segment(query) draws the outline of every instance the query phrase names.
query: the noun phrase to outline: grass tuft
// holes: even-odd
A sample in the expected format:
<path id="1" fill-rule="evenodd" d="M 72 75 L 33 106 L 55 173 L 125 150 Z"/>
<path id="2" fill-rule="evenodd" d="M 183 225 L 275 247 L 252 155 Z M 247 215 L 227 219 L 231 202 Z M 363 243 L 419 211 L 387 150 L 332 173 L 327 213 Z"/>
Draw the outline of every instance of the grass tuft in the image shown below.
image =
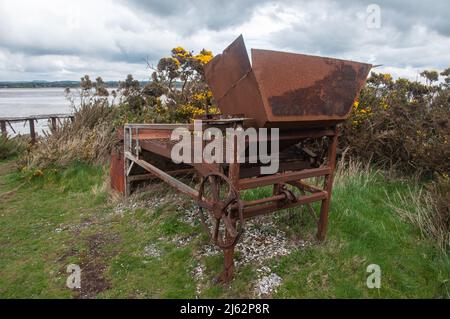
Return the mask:
<path id="1" fill-rule="evenodd" d="M 391 207 L 405 220 L 418 228 L 424 238 L 434 241 L 443 254 L 447 254 L 450 247 L 450 234 L 445 222 L 436 205 L 436 199 L 433 193 L 424 189 L 423 187 L 408 187 L 408 191 L 404 194 L 397 192 L 391 197 L 387 193 L 386 195 L 389 199 Z"/>

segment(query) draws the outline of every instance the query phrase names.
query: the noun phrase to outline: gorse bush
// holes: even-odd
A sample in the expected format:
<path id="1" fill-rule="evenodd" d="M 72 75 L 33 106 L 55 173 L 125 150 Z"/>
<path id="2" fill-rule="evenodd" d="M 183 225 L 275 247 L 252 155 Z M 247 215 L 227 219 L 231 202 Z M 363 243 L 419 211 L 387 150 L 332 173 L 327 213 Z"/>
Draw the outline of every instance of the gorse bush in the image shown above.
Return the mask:
<path id="1" fill-rule="evenodd" d="M 450 167 L 450 107 L 449 69 L 441 73 L 445 77 L 443 82 L 439 84 L 434 84 L 437 79 L 435 72 L 422 72 L 423 76 L 427 76 L 427 85 L 403 79 L 393 80 L 389 74 L 372 74 L 358 99 L 354 104 L 351 119 L 344 124 L 341 142 L 341 147 L 348 147 L 349 155 L 373 162 L 383 166 L 395 166 L 405 172 L 414 172 L 448 174 Z"/>
<path id="2" fill-rule="evenodd" d="M 156 67 L 147 64 L 152 71 L 150 82 L 143 87 L 130 75 L 119 85 L 120 103 L 116 124 L 120 125 L 128 122 L 159 123 L 180 122 L 178 123 L 190 122 L 197 116 L 209 113 L 218 113 L 218 109 L 212 105 L 212 94 L 205 82 L 203 70 L 203 66 L 213 58 L 211 51 L 203 50 L 196 55 L 180 47 L 172 49 L 170 56 L 160 59 Z"/>

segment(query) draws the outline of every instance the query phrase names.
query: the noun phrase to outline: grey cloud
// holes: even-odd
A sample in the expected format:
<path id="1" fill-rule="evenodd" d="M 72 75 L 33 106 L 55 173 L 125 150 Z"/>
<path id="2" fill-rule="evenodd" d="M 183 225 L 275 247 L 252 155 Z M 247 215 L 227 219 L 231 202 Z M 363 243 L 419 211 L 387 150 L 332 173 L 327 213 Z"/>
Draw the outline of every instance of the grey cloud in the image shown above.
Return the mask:
<path id="1" fill-rule="evenodd" d="M 450 26 L 450 23 L 443 18 L 449 5 L 443 1 L 434 8 L 431 4 L 415 6 L 408 2 L 395 2 L 379 1 L 382 25 L 380 29 L 369 29 L 366 25 L 366 5 L 374 2 L 358 3 L 347 1 L 340 3 L 321 1 L 319 5 L 301 4 L 295 9 L 299 12 L 308 12 L 305 20 L 300 19 L 292 24 L 289 28 L 271 34 L 269 38 L 274 47 L 287 49 L 293 51 L 355 59 L 388 65 L 396 67 L 411 67 L 422 68 L 429 67 L 444 68 L 450 65 L 450 56 L 445 54 L 450 47 L 450 39 L 443 31 Z"/>
<path id="2" fill-rule="evenodd" d="M 165 18 L 171 21 L 171 24 L 179 28 L 180 32 L 195 32 L 195 30 L 200 30 L 204 28 L 216 31 L 226 28 L 235 27 L 250 19 L 255 9 L 262 6 L 266 3 L 272 1 L 262 0 L 229 0 L 219 1 L 197 0 L 178 1 L 174 0 L 152 0 L 148 1 L 136 0 L 123 0 L 124 3 L 131 5 L 138 10 Z"/>
<path id="3" fill-rule="evenodd" d="M 154 63 L 176 45 L 181 45 L 189 49 L 199 50 L 204 47 L 220 51 L 238 34 L 243 33 L 249 47 L 256 47 L 316 54 L 374 62 L 398 68 L 442 68 L 450 65 L 450 20 L 447 16 L 450 11 L 450 1 L 444 0 L 429 2 L 400 0 L 396 1 L 376 0 L 353 1 L 349 0 L 338 1 L 328 0 L 311 1 L 295 0 L 274 1 L 268 0 L 231 0 L 227 1 L 195 0 L 178 1 L 172 0 L 160 0 L 148 1 L 130 0 L 65 2 L 45 0 L 41 2 L 30 1 L 30 5 L 38 9 L 48 6 L 59 6 L 60 14 L 55 15 L 56 10 L 11 10 L 4 14 L 6 3 L 18 6 L 17 1 L 3 0 L 0 4 L 0 81 L 13 74 L 18 77 L 31 77 L 35 74 L 54 74 L 53 78 L 92 71 L 114 76 L 135 72 L 144 72 L 146 58 Z M 381 8 L 382 28 L 378 30 L 368 30 L 365 24 L 367 4 L 377 3 Z M 76 29 L 67 24 L 66 17 L 72 11 L 63 9 L 70 6 L 80 11 L 80 22 Z M 88 3 L 91 9 L 85 9 Z"/>
<path id="4" fill-rule="evenodd" d="M 268 3 L 276 3 L 281 6 L 301 8 L 313 2 L 304 0 L 231 0 L 225 1 L 203 0 L 188 0 L 184 1 L 170 0 L 121 0 L 124 4 L 134 6 L 138 12 L 149 13 L 168 19 L 175 25 L 183 29 L 188 29 L 191 33 L 195 27 L 216 30 L 237 26 L 249 20 L 256 9 L 261 7 Z M 405 30 L 416 24 L 421 24 L 446 36 L 450 36 L 450 25 L 448 17 L 450 10 L 450 1 L 440 0 L 431 2 L 425 1 L 391 0 L 365 0 L 361 1 L 345 0 L 337 2 L 333 1 L 320 1 L 313 1 L 319 3 L 325 8 L 330 4 L 335 5 L 348 14 L 355 12 L 364 12 L 369 4 L 378 4 L 381 8 L 384 20 L 400 29 Z"/>
<path id="5" fill-rule="evenodd" d="M 111 62 L 118 61 L 133 63 L 145 63 L 146 60 L 156 60 L 169 52 L 160 50 L 156 51 L 152 50 L 142 50 L 137 51 L 130 48 L 125 44 L 123 44 L 119 41 L 114 41 L 115 50 L 111 50 L 107 48 L 90 51 L 74 47 L 70 48 L 52 47 L 46 47 L 29 45 L 13 44 L 7 46 L 8 51 L 12 53 L 21 53 L 32 57 L 35 56 L 44 56 L 53 55 L 68 56 L 75 55 L 83 58 L 95 56 Z"/>
<path id="6" fill-rule="evenodd" d="M 450 11 L 450 1 L 445 0 L 425 1 L 391 0 L 367 0 L 357 1 L 345 0 L 341 2 L 342 7 L 351 10 L 365 10 L 369 4 L 376 4 L 380 6 L 383 21 L 401 30 L 407 30 L 416 25 L 421 25 L 426 26 L 429 30 L 434 30 L 445 36 L 450 36 L 450 25 L 448 15 Z"/>

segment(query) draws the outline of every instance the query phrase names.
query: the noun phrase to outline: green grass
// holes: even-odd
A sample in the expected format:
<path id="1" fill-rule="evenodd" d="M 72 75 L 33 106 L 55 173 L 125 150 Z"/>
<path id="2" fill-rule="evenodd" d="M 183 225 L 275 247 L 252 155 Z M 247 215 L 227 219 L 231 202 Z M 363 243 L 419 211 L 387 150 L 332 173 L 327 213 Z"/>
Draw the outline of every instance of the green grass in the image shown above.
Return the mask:
<path id="1" fill-rule="evenodd" d="M 4 160 L 9 159 L 16 157 L 20 154 L 21 154 L 27 149 L 28 145 L 28 139 L 24 137 L 18 136 L 12 138 L 3 136 L 3 134 L 0 134 L 0 160 Z"/>
<path id="2" fill-rule="evenodd" d="M 66 266 L 72 263 L 79 264 L 82 269 L 82 297 L 111 298 L 195 298 L 198 285 L 201 298 L 241 297 L 253 297 L 253 286 L 257 276 L 255 264 L 238 267 L 235 279 L 227 287 L 210 283 L 222 266 L 222 255 L 205 256 L 198 253 L 208 240 L 198 222 L 192 225 L 182 220 L 184 209 L 193 206 L 189 200 L 168 200 L 157 205 L 143 205 L 145 200 L 151 204 L 171 191 L 167 188 L 156 185 L 140 195 L 136 200 L 140 205 L 121 205 L 122 201 L 110 196 L 107 185 L 105 168 L 75 164 L 64 170 L 46 170 L 42 176 L 17 172 L 12 161 L 2 161 L 0 165 L 0 298 L 71 298 L 80 296 L 80 292 L 66 288 Z M 338 178 L 334 191 L 330 217 L 328 236 L 326 242 L 295 250 L 287 256 L 267 260 L 266 264 L 284 280 L 273 298 L 390 298 L 449 298 L 450 259 L 442 255 L 432 242 L 421 237 L 420 231 L 400 218 L 388 202 L 386 194 L 407 193 L 409 181 L 387 179 L 380 172 L 355 172 Z M 293 241 L 300 239 L 311 240 L 316 230 L 312 218 L 296 209 L 273 215 L 276 226 L 284 230 Z M 366 267 L 371 264 L 380 264 L 382 273 L 381 289 L 368 289 L 366 285 Z M 197 235 L 184 246 L 177 246 L 173 239 L 187 237 L 193 234 Z M 263 189 L 243 194 L 246 199 L 254 198 L 271 191 Z M 199 281 L 193 274 L 193 270 L 200 265 L 204 270 L 204 277 Z M 149 244 L 158 251 L 158 255 L 144 254 Z"/>

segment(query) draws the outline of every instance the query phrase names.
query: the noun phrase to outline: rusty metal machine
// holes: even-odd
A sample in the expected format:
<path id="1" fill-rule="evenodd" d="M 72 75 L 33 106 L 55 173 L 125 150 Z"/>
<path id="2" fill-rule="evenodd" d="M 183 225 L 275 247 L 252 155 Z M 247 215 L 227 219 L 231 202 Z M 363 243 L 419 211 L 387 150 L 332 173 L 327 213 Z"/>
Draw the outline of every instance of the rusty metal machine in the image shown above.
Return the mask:
<path id="1" fill-rule="evenodd" d="M 353 103 L 363 85 L 372 66 L 364 63 L 299 54 L 251 49 L 252 62 L 251 64 L 241 35 L 227 48 L 205 66 L 205 77 L 223 116 L 202 120 L 202 128 L 215 127 L 224 130 L 229 127 L 279 128 L 278 172 L 268 175 L 262 175 L 259 169 L 262 163 L 253 161 L 222 163 L 208 163 L 200 161 L 189 164 L 175 164 L 171 159 L 171 150 L 175 143 L 170 137 L 175 128 L 183 127 L 192 132 L 194 124 L 127 124 L 124 128 L 123 170 L 125 194 L 129 194 L 134 182 L 152 177 L 160 179 L 176 189 L 194 199 L 198 205 L 199 217 L 211 237 L 211 241 L 224 251 L 224 270 L 217 279 L 221 282 L 227 282 L 232 279 L 234 266 L 233 257 L 235 246 L 244 232 L 246 219 L 304 204 L 314 216 L 318 225 L 317 240 L 323 240 L 326 234 L 338 140 L 338 130 L 337 125 L 348 118 Z M 244 191 L 261 187 L 272 187 L 272 196 L 247 201 L 240 198 Z M 193 187 L 176 176 L 194 172 L 201 180 Z M 302 147 L 306 142 L 320 139 L 323 150 L 319 154 Z M 236 158 L 237 147 L 226 147 L 224 152 L 233 152 L 232 158 Z M 318 217 L 311 203 L 321 201 Z M 307 183 L 310 178 L 323 179 L 323 184 Z M 123 163 L 116 158 L 116 165 Z M 267 141 L 271 143 L 271 135 Z M 250 141 L 244 146 L 249 147 Z"/>

